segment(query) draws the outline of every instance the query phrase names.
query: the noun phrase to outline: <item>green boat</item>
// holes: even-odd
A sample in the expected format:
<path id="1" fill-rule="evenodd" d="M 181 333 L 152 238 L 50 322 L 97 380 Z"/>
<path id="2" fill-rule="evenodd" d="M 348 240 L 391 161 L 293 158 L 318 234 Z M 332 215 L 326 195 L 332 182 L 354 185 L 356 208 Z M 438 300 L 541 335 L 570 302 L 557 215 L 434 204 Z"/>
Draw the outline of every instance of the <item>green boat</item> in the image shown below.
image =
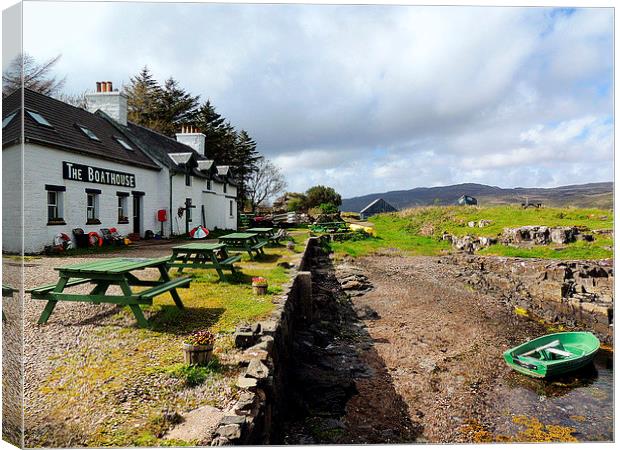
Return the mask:
<path id="1" fill-rule="evenodd" d="M 504 352 L 503 356 L 507 364 L 515 370 L 526 375 L 538 378 L 549 378 L 577 370 L 589 364 L 593 359 L 600 347 L 600 343 L 596 336 L 589 332 L 565 332 L 546 335 L 530 341 Z"/>

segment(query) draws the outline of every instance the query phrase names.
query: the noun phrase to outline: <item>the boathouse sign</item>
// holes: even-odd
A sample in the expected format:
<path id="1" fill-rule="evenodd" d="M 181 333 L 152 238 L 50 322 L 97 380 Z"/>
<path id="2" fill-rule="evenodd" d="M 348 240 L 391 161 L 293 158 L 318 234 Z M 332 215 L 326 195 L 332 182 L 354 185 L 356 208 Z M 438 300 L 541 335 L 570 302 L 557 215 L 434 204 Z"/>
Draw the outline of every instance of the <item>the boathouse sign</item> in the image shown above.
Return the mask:
<path id="1" fill-rule="evenodd" d="M 121 172 L 90 166 L 63 161 L 63 178 L 70 180 L 101 184 L 120 186 L 133 188 L 135 185 L 135 174 Z"/>

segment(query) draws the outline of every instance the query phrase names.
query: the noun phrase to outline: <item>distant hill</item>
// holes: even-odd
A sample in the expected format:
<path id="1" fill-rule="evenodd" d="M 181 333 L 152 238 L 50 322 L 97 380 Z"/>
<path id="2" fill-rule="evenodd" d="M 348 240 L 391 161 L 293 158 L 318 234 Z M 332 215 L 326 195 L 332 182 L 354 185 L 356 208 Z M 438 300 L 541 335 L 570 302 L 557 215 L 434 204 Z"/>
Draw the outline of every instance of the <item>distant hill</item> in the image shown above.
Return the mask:
<path id="1" fill-rule="evenodd" d="M 530 203 L 541 203 L 551 206 L 565 206 L 588 207 L 607 209 L 613 208 L 613 182 L 603 182 L 578 185 L 574 185 L 551 188 L 503 188 L 481 184 L 469 183 L 447 186 L 427 188 L 416 188 L 409 190 L 394 191 L 366 195 L 343 200 L 341 211 L 359 212 L 370 203 L 378 198 L 382 198 L 400 210 L 409 207 L 432 205 L 434 204 L 445 205 L 456 204 L 457 199 L 464 194 L 475 197 L 480 205 L 507 204 L 520 204 L 525 201 L 526 195 Z"/>

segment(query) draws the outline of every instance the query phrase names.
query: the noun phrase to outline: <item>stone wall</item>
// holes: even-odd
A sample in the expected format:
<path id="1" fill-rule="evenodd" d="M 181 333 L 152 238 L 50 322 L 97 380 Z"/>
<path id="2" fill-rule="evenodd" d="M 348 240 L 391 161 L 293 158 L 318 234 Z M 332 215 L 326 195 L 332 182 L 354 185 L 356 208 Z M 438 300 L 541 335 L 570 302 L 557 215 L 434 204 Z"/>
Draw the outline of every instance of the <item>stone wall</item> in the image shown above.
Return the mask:
<path id="1" fill-rule="evenodd" d="M 461 275 L 465 282 L 478 289 L 503 297 L 505 301 L 513 306 L 519 306 L 551 322 L 561 322 L 571 326 L 582 327 L 593 331 L 604 341 L 611 341 L 613 337 L 613 260 L 589 261 L 557 261 L 465 255 L 456 255 L 441 259 L 444 263 L 455 264 L 462 268 Z"/>
<path id="2" fill-rule="evenodd" d="M 212 445 L 242 445 L 269 444 L 277 431 L 273 426 L 275 417 L 285 417 L 288 411 L 288 402 L 290 386 L 287 382 L 287 374 L 295 331 L 304 329 L 304 325 L 313 314 L 311 275 L 308 271 L 311 259 L 320 248 L 318 238 L 310 238 L 307 244 L 295 276 L 285 289 L 285 293 L 276 300 L 274 310 L 269 318 L 249 326 L 239 326 L 235 333 L 235 345 L 243 350 L 242 362 L 244 368 L 236 383 L 241 391 L 240 397 L 230 413 L 222 418 L 214 434 Z"/>

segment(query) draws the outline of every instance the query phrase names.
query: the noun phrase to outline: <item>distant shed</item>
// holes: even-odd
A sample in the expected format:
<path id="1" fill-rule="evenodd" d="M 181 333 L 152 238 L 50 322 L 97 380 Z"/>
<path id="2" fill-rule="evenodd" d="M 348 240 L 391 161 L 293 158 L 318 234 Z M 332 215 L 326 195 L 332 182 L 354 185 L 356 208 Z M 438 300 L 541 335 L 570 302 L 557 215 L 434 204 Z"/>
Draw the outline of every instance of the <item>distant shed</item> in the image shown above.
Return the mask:
<path id="1" fill-rule="evenodd" d="M 478 203 L 477 199 L 473 197 L 467 195 L 463 195 L 458 199 L 457 203 L 460 205 L 477 205 Z"/>
<path id="2" fill-rule="evenodd" d="M 360 219 L 364 220 L 372 216 L 377 214 L 390 212 L 394 212 L 399 211 L 383 199 L 379 198 L 372 202 L 360 211 Z"/>

